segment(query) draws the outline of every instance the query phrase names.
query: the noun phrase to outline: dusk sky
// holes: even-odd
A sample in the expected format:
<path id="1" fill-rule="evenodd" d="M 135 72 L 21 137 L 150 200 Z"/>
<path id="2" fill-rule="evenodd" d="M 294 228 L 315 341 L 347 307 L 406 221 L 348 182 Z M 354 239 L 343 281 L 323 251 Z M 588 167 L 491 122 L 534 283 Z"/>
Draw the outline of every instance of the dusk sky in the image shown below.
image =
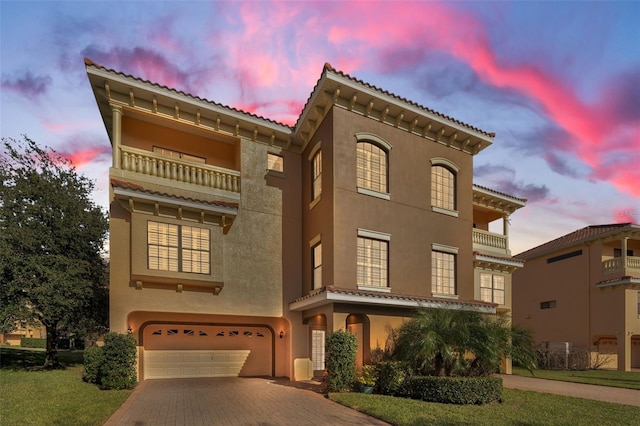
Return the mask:
<path id="1" fill-rule="evenodd" d="M 86 75 L 83 57 L 87 57 L 100 65 L 293 126 L 326 63 L 354 77 L 496 135 L 493 145 L 474 157 L 474 182 L 530 201 L 511 217 L 511 248 L 515 254 L 588 225 L 640 221 L 640 1 L 527 2 L 339 1 L 265 1 L 243 2 L 170 1 L 0 2 L 1 59 L 0 134 L 18 139 L 24 134 L 68 157 L 82 173 L 96 181 L 95 201 L 106 207 L 108 202 L 108 171 L 112 150 Z"/>

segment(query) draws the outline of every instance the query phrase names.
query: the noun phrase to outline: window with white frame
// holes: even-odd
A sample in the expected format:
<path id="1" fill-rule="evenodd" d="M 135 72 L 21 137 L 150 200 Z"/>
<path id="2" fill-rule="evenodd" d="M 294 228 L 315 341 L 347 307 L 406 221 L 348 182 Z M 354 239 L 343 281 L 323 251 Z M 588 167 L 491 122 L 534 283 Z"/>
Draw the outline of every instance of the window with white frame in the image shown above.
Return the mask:
<path id="1" fill-rule="evenodd" d="M 359 286 L 388 288 L 388 241 L 371 238 L 363 236 L 358 236 L 357 243 L 357 285 Z"/>
<path id="2" fill-rule="evenodd" d="M 267 166 L 268 170 L 279 172 L 284 172 L 284 160 L 282 156 L 275 154 L 271 153 L 267 153 Z"/>
<path id="3" fill-rule="evenodd" d="M 367 141 L 359 141 L 357 144 L 357 187 L 364 188 L 373 191 L 384 193 L 388 193 L 388 156 L 386 151 L 377 145 Z"/>
<path id="4" fill-rule="evenodd" d="M 436 294 L 445 295 L 456 295 L 456 254 L 434 250 L 432 252 L 432 292 Z"/>
<path id="5" fill-rule="evenodd" d="M 320 196 L 322 192 L 322 151 L 318 150 L 313 156 L 311 161 L 312 169 L 312 200 L 314 200 Z"/>
<path id="6" fill-rule="evenodd" d="M 456 177 L 453 171 L 446 167 L 445 166 L 436 164 L 431 166 L 431 200 L 433 206 L 436 207 L 448 210 L 456 210 L 456 199 L 455 195 L 456 189 Z"/>
<path id="7" fill-rule="evenodd" d="M 210 274 L 210 230 L 203 228 L 190 226 L 148 221 L 147 226 L 148 252 L 148 269 L 203 274 Z"/>
<path id="8" fill-rule="evenodd" d="M 318 243 L 313 246 L 311 250 L 312 258 L 312 289 L 314 290 L 318 289 L 322 287 L 322 243 Z"/>
<path id="9" fill-rule="evenodd" d="M 505 302 L 505 277 L 502 275 L 496 275 L 488 273 L 480 273 L 480 282 L 481 300 L 486 302 L 499 304 L 503 305 Z"/>

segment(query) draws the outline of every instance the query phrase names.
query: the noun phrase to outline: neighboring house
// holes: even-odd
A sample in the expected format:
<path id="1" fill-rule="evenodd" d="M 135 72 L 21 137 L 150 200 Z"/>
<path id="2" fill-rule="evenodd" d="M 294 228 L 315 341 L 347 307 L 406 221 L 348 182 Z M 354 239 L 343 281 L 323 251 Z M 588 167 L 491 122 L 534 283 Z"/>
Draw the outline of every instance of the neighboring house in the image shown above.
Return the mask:
<path id="1" fill-rule="evenodd" d="M 245 375 L 285 376 L 297 381 L 321 375 L 325 369 L 325 334 L 344 328 L 358 336 L 358 365 L 369 362 L 371 349 L 385 346 L 388 326 L 397 327 L 420 306 L 454 309 L 471 309 L 507 315 L 511 310 L 511 273 L 523 263 L 510 257 L 508 238 L 509 215 L 526 204 L 524 200 L 472 184 L 473 156 L 492 143 L 493 135 L 356 79 L 326 65 L 297 121 L 292 127 L 109 69 L 85 59 L 88 76 L 114 152 L 110 174 L 110 328 L 118 332 L 132 331 L 139 344 L 139 378 Z M 489 223 L 502 220 L 503 228 L 497 233 L 489 232 Z M 507 360 L 503 370 L 511 372 Z"/>
<path id="2" fill-rule="evenodd" d="M 14 346 L 20 346 L 21 344 L 22 338 L 46 338 L 46 329 L 42 326 L 39 327 L 30 325 L 25 321 L 16 321 L 13 330 L 7 333 L 0 334 L 0 344 L 4 344 Z"/>
<path id="3" fill-rule="evenodd" d="M 585 348 L 592 354 L 606 354 L 612 358 L 612 366 L 627 371 L 633 368 L 640 368 L 640 226 L 632 223 L 589 226 L 524 252 L 515 257 L 526 261 L 525 267 L 514 273 L 513 302 L 513 322 L 534 330 L 537 342 L 567 342 L 575 348 Z"/>

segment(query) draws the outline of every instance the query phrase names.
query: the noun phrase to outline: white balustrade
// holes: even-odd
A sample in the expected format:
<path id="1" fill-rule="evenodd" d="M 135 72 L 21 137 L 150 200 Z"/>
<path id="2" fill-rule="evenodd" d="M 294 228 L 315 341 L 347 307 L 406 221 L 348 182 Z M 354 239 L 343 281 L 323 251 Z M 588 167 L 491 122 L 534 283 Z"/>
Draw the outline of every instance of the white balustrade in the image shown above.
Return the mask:
<path id="1" fill-rule="evenodd" d="M 476 244 L 486 246 L 503 250 L 507 250 L 507 237 L 504 235 L 497 234 L 482 230 L 478 229 L 473 229 L 473 243 Z"/>
<path id="2" fill-rule="evenodd" d="M 161 156 L 151 152 L 121 145 L 121 161 L 120 168 L 127 171 L 133 172 L 200 186 L 238 193 L 240 192 L 240 172 L 233 170 L 216 167 L 211 165 L 190 163 L 177 159 Z"/>
<path id="3" fill-rule="evenodd" d="M 623 273 L 625 274 L 629 273 L 625 269 L 636 269 L 640 270 L 640 257 L 626 256 L 626 268 L 623 264 L 623 257 L 617 257 L 605 260 L 602 263 L 602 270 L 603 274 Z"/>

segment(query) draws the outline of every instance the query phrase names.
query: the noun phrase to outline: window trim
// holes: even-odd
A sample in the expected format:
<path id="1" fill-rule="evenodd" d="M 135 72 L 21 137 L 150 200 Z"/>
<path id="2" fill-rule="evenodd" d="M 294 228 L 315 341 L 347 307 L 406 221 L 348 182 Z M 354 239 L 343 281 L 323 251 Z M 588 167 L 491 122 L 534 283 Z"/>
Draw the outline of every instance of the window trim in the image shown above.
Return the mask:
<path id="1" fill-rule="evenodd" d="M 146 270 L 153 271 L 186 274 L 193 276 L 211 276 L 212 272 L 212 263 L 211 256 L 212 252 L 211 241 L 212 237 L 210 228 L 204 227 L 194 226 L 190 224 L 178 224 L 153 220 L 146 220 Z M 150 226 L 152 223 L 158 225 L 164 225 L 177 228 L 176 236 L 177 244 L 175 248 L 177 252 L 175 259 L 177 266 L 176 270 L 169 268 L 165 269 L 157 268 L 152 268 L 150 263 L 151 257 L 150 246 L 165 247 L 174 247 L 169 245 L 152 244 L 149 238 Z M 202 231 L 206 231 L 207 237 L 207 243 L 206 250 L 200 249 L 187 248 L 184 243 L 183 227 L 193 228 Z M 196 252 L 202 253 L 206 257 L 206 262 L 200 262 L 207 267 L 207 271 L 203 272 L 185 271 L 185 251 Z"/>
<path id="2" fill-rule="evenodd" d="M 490 303 L 494 303 L 500 305 L 506 305 L 506 276 L 499 274 L 495 274 L 488 272 L 480 272 L 480 300 Z M 482 293 L 482 289 L 489 289 L 491 292 L 491 300 L 484 300 Z M 490 287 L 484 287 L 482 284 L 482 276 L 484 275 L 490 277 Z M 503 281 L 502 286 L 503 284 L 503 289 L 497 289 L 495 279 L 496 277 L 500 277 Z M 501 303 L 496 301 L 495 295 L 496 291 L 502 292 L 502 296 L 503 302 Z"/>
<path id="3" fill-rule="evenodd" d="M 457 269 L 458 263 L 458 258 L 457 258 L 459 249 L 456 247 L 433 243 L 431 253 L 431 291 L 433 296 L 436 297 L 452 299 L 457 299 L 460 297 L 457 293 L 458 289 L 457 284 L 458 273 Z M 433 277 L 435 272 L 433 265 L 434 253 L 438 253 L 447 254 L 453 256 L 453 293 L 443 293 L 435 291 L 437 287 Z"/>
<path id="4" fill-rule="evenodd" d="M 323 264 L 322 247 L 321 235 L 316 235 L 309 243 L 311 259 L 311 293 L 315 292 L 319 290 L 323 287 L 322 282 L 322 268 Z M 316 248 L 320 247 L 320 261 L 319 265 L 316 265 Z M 319 268 L 320 272 L 320 281 L 318 284 L 316 281 L 316 272 Z"/>
<path id="5" fill-rule="evenodd" d="M 434 202 L 432 194 L 430 194 L 430 200 L 432 211 L 454 217 L 458 217 L 459 213 L 457 209 L 458 195 L 457 193 L 458 189 L 458 175 L 461 170 L 459 166 L 450 160 L 442 157 L 435 157 L 430 160 L 431 165 L 430 172 L 430 178 L 431 192 L 433 192 L 433 173 L 434 167 L 442 167 L 450 171 L 453 175 L 453 179 L 454 185 L 453 184 L 454 208 L 452 209 L 434 205 Z"/>
<path id="6" fill-rule="evenodd" d="M 356 177 L 358 173 L 357 161 L 358 157 L 358 145 L 361 144 L 367 143 L 377 147 L 385 154 L 385 187 L 386 191 L 380 191 L 358 185 L 357 178 L 356 179 L 356 184 L 357 192 L 361 194 L 375 197 L 387 200 L 390 200 L 390 153 L 393 146 L 384 139 L 374 134 L 366 132 L 359 132 L 355 134 L 356 142 Z"/>
<path id="7" fill-rule="evenodd" d="M 390 250 L 390 244 L 391 234 L 358 228 L 357 236 L 358 240 L 361 238 L 385 243 L 386 247 L 386 261 L 385 270 L 386 276 L 385 278 L 386 286 L 380 286 L 361 284 L 357 282 L 357 276 L 356 279 L 356 283 L 359 290 L 377 291 L 387 293 L 391 292 L 389 272 Z M 358 256 L 356 250 L 356 275 L 359 267 L 358 262 Z M 356 245 L 357 248 L 358 243 Z"/>
<path id="8" fill-rule="evenodd" d="M 310 188 L 311 200 L 309 206 L 310 210 L 321 200 L 322 196 L 322 185 L 323 163 L 321 144 L 319 141 L 312 149 L 308 157 L 310 168 Z M 319 172 L 317 176 L 315 174 L 315 162 L 318 155 L 320 155 L 320 168 Z M 318 178 L 319 180 L 319 193 L 315 195 L 315 185 Z"/>

